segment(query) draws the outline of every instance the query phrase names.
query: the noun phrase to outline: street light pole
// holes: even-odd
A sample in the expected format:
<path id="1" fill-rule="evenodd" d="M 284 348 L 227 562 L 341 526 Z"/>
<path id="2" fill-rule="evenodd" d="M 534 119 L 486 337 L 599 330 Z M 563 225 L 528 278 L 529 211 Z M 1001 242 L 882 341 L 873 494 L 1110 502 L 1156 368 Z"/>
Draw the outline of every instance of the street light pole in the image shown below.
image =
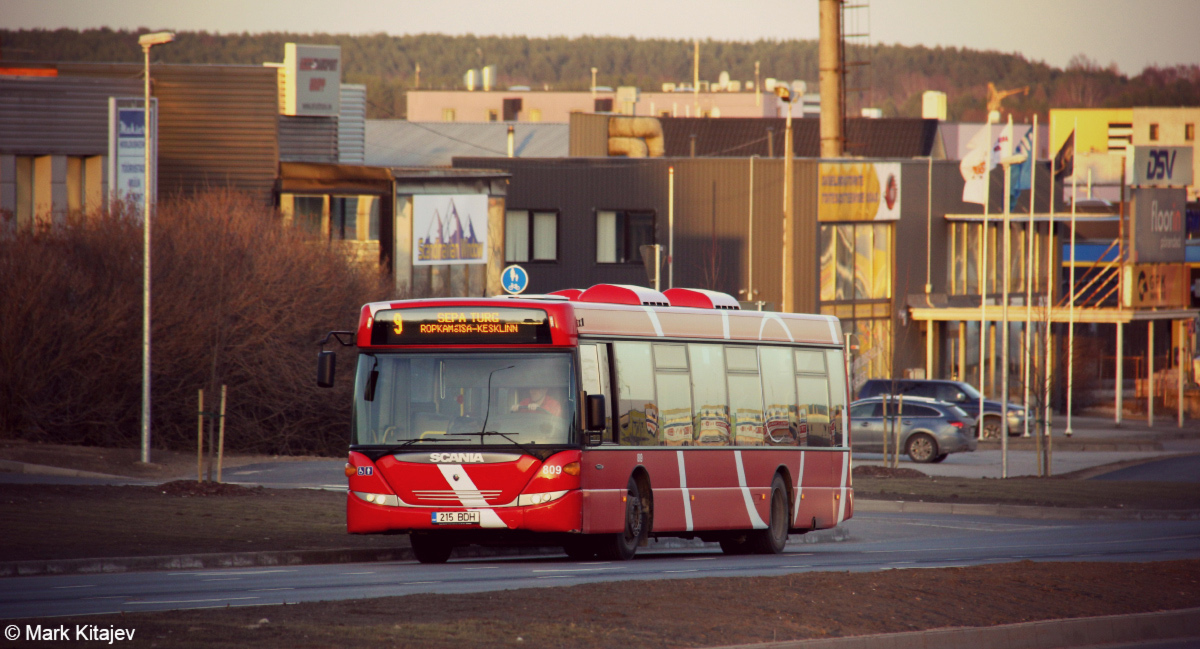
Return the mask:
<path id="1" fill-rule="evenodd" d="M 142 378 L 141 438 L 141 463 L 150 463 L 150 360 L 151 350 L 150 317 L 151 209 L 155 187 L 152 165 L 152 155 L 154 143 L 151 121 L 150 86 L 150 49 L 155 45 L 168 43 L 174 40 L 174 32 L 157 32 L 139 36 L 139 44 L 143 50 L 145 66 L 143 118 L 144 162 L 143 205 L 144 243 L 143 301 Z"/>
<path id="2" fill-rule="evenodd" d="M 792 206 L 794 185 L 793 162 L 792 106 L 794 97 L 786 86 L 776 85 L 775 92 L 784 103 L 786 108 L 784 154 L 783 211 L 783 240 L 782 289 L 781 312 L 794 312 L 794 246 L 796 229 Z"/>

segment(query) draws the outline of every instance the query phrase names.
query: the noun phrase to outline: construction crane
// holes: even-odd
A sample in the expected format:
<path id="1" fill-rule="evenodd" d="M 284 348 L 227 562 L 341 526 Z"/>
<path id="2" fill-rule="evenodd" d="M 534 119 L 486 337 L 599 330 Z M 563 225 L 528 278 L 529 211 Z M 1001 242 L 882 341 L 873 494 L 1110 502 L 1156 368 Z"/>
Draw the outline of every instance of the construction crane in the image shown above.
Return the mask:
<path id="1" fill-rule="evenodd" d="M 1010 96 L 1018 94 L 1028 95 L 1029 90 L 1029 86 L 1013 89 L 1000 91 L 996 89 L 993 83 L 989 82 L 987 86 L 988 93 L 987 96 L 987 108 L 989 115 L 994 112 L 998 113 L 1001 107 L 1002 100 Z"/>

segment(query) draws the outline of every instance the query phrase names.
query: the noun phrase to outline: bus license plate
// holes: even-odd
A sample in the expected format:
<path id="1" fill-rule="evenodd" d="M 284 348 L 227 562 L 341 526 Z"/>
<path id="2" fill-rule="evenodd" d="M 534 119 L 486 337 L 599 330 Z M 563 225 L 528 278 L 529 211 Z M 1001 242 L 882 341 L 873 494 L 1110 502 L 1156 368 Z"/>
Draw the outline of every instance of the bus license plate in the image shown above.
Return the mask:
<path id="1" fill-rule="evenodd" d="M 453 525 L 460 524 L 480 524 L 480 512 L 476 511 L 463 511 L 461 512 L 433 512 L 431 516 L 432 520 L 432 524 L 449 524 Z"/>

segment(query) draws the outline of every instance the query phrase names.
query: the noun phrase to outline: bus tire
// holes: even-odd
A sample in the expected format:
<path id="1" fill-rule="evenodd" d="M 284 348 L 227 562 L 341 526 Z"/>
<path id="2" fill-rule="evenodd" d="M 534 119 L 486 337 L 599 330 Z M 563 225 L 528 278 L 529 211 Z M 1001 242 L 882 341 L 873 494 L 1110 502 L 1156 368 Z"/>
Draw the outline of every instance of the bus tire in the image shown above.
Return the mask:
<path id="1" fill-rule="evenodd" d="M 784 550 L 788 538 L 789 518 L 789 506 L 786 486 L 782 476 L 776 474 L 772 482 L 770 498 L 770 511 L 767 529 L 750 531 L 747 539 L 751 552 L 758 554 L 779 554 Z"/>
<path id="2" fill-rule="evenodd" d="M 446 563 L 453 549 L 453 545 L 435 534 L 409 534 L 410 542 L 415 558 L 421 563 L 435 564 Z"/>
<path id="3" fill-rule="evenodd" d="M 643 491 L 637 480 L 632 476 L 628 479 L 625 507 L 625 520 L 623 532 L 601 536 L 598 540 L 596 546 L 598 558 L 608 560 L 628 560 L 633 558 L 638 548 L 647 537 L 650 520 L 649 503 L 649 494 Z"/>

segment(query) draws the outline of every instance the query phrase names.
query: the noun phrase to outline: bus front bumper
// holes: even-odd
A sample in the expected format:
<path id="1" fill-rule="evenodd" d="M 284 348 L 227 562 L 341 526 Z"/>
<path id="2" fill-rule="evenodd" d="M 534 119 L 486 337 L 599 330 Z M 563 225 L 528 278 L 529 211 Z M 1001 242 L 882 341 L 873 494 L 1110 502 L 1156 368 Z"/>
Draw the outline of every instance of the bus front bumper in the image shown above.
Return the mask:
<path id="1" fill-rule="evenodd" d="M 582 491 L 573 489 L 561 497 L 545 504 L 488 508 L 454 506 L 432 507 L 401 505 L 394 498 L 378 494 L 374 495 L 378 502 L 368 502 L 361 493 L 350 491 L 347 495 L 347 532 L 353 534 L 398 533 L 419 530 L 520 530 L 536 532 L 579 532 L 582 528 Z M 437 513 L 477 512 L 478 523 L 434 523 Z"/>

